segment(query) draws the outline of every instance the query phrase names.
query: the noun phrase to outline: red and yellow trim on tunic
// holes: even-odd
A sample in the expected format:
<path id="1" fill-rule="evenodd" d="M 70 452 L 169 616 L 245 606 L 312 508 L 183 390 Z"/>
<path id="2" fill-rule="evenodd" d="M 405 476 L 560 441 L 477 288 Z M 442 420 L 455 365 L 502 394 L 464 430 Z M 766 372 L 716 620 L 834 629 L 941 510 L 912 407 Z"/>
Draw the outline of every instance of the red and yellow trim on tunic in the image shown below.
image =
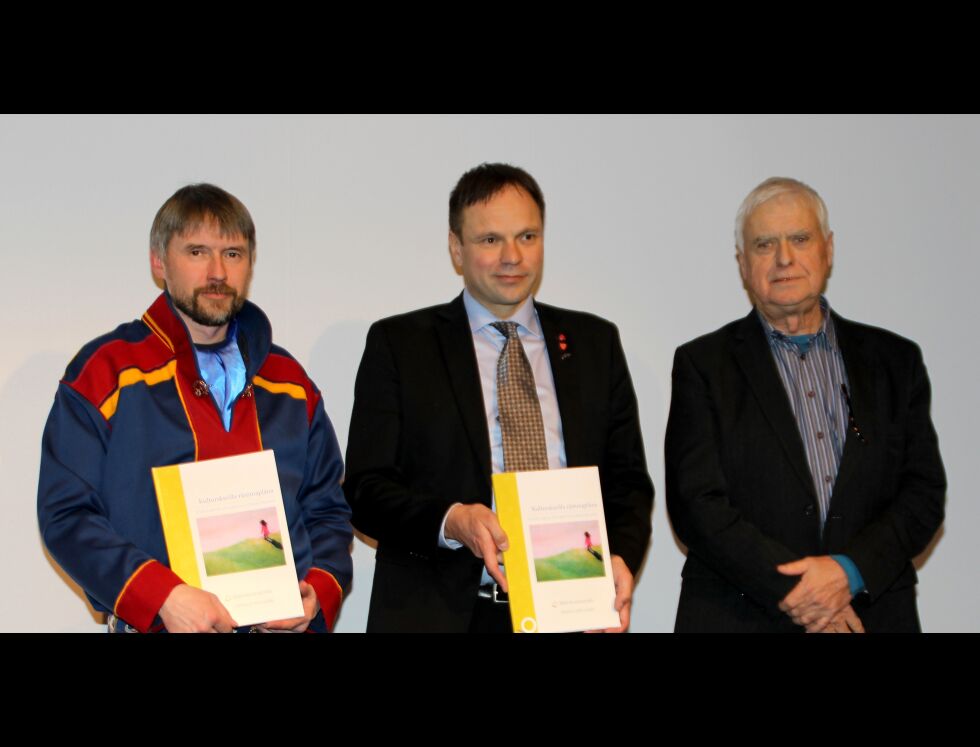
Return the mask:
<path id="1" fill-rule="evenodd" d="M 163 331 L 160 326 L 152 317 L 148 311 L 142 316 L 142 321 L 147 324 L 150 328 L 172 352 L 176 350 L 171 340 Z"/>
<path id="2" fill-rule="evenodd" d="M 178 363 L 174 360 L 161 367 L 150 371 L 144 371 L 137 368 L 131 368 L 125 369 L 118 374 L 116 389 L 99 405 L 99 410 L 107 421 L 111 419 L 115 413 L 121 391 L 125 388 L 141 382 L 150 387 L 170 380 L 175 376 Z"/>
<path id="3" fill-rule="evenodd" d="M 139 342 L 117 340 L 104 344 L 90 356 L 77 376 L 64 382 L 90 403 L 101 411 L 108 420 L 115 411 L 119 389 L 143 381 L 150 385 L 168 380 L 176 369 L 166 369 L 172 357 L 155 337 L 150 336 Z"/>
<path id="4" fill-rule="evenodd" d="M 255 433 L 258 441 L 258 450 L 264 450 L 262 443 L 261 427 L 259 422 L 257 409 L 253 404 L 252 411 L 254 414 Z"/>
<path id="5" fill-rule="evenodd" d="M 180 384 L 179 379 L 175 379 L 175 386 L 180 400 L 193 438 L 195 450 L 194 461 L 199 461 L 199 438 L 189 411 L 185 397 L 183 392 L 183 388 Z"/>
<path id="6" fill-rule="evenodd" d="M 295 399 L 302 400 L 307 400 L 306 390 L 301 386 L 296 384 L 270 381 L 261 376 L 256 375 L 253 380 L 254 385 L 262 388 L 274 394 L 286 394 Z"/>
<path id="7" fill-rule="evenodd" d="M 173 588 L 184 583 L 182 579 L 161 563 L 155 560 L 147 560 L 130 577 L 119 594 L 114 605 L 114 614 L 141 632 L 145 633 L 150 631 L 153 622 Z"/>
<path id="8" fill-rule="evenodd" d="M 306 375 L 301 365 L 292 358 L 271 352 L 253 380 L 255 385 L 275 394 L 285 394 L 295 399 L 306 401 L 308 423 L 312 423 L 316 408 L 320 400 L 320 394 Z"/>
<path id="9" fill-rule="evenodd" d="M 254 397 L 239 397 L 234 406 L 231 431 L 227 431 L 212 397 L 208 392 L 196 393 L 191 382 L 178 371 L 176 382 L 182 404 L 195 440 L 195 461 L 248 453 L 262 450 L 262 441 Z"/>
<path id="10" fill-rule="evenodd" d="M 313 567 L 307 574 L 304 580 L 314 587 L 327 628 L 332 631 L 343 599 L 343 590 L 339 583 L 334 576 L 325 570 Z"/>

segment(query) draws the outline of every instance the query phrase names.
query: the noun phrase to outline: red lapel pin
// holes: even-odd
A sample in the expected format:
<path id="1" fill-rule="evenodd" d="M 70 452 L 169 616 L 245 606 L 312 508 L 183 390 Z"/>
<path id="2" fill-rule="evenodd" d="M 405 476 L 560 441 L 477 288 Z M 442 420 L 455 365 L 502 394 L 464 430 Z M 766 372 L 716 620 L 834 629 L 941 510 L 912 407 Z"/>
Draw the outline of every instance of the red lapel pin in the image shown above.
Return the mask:
<path id="1" fill-rule="evenodd" d="M 571 353 L 569 350 L 569 343 L 567 337 L 564 333 L 558 333 L 558 344 L 560 351 L 562 351 L 561 359 L 563 360 L 571 357 Z"/>

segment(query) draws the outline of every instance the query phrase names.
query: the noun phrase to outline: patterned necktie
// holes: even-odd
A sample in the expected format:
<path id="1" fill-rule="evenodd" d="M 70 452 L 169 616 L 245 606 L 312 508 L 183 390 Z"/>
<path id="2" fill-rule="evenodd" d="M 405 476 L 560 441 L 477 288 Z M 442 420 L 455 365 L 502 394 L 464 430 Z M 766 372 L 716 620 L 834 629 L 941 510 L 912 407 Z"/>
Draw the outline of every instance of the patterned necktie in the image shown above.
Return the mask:
<path id="1" fill-rule="evenodd" d="M 517 322 L 495 322 L 491 325 L 505 336 L 506 340 L 498 361 L 496 377 L 498 410 L 504 454 L 504 468 L 506 472 L 548 469 L 548 460 L 541 409 L 531 368 L 517 332 Z"/>

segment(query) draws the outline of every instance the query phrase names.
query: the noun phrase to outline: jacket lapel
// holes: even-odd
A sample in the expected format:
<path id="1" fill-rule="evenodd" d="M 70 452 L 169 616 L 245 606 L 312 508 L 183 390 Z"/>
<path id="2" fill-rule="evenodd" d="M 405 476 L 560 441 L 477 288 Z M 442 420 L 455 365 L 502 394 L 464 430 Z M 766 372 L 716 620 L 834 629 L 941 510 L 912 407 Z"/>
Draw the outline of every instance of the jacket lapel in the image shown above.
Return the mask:
<path id="1" fill-rule="evenodd" d="M 535 302 L 549 357 L 559 408 L 567 466 L 579 466 L 583 464 L 584 445 L 583 420 L 581 409 L 583 400 L 580 361 L 574 354 L 576 350 L 576 330 L 563 328 L 564 320 L 559 309 Z M 566 344 L 566 349 L 562 351 L 561 344 Z M 565 335 L 564 340 L 560 339 L 560 335 Z"/>
<path id="2" fill-rule="evenodd" d="M 757 312 L 753 309 L 737 329 L 734 356 L 747 381 L 749 387 L 758 401 L 765 417 L 775 432 L 782 449 L 809 494 L 816 502 L 816 495 L 803 444 L 784 386 L 780 377 L 761 323 L 757 317 Z"/>
<path id="3" fill-rule="evenodd" d="M 490 482 L 491 464 L 489 437 L 484 409 L 482 389 L 472 335 L 461 295 L 437 313 L 437 335 L 453 392 L 464 427 L 467 433 L 477 461 L 482 467 L 488 483 Z"/>
<path id="4" fill-rule="evenodd" d="M 847 376 L 852 410 L 855 421 L 866 441 L 861 441 L 848 425 L 844 448 L 831 502 L 836 500 L 866 453 L 868 446 L 877 436 L 874 418 L 874 361 L 861 336 L 852 324 L 832 312 L 837 339 L 842 355 Z"/>

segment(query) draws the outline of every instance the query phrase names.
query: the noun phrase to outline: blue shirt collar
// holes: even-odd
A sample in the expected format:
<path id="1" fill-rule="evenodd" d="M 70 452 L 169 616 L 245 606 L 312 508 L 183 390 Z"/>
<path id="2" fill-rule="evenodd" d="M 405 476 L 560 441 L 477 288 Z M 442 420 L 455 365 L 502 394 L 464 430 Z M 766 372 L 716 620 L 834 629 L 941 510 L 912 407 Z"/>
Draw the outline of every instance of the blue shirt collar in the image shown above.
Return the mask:
<path id="1" fill-rule="evenodd" d="M 205 352 L 220 353 L 234 343 L 237 348 L 238 321 L 236 315 L 229 323 L 226 332 L 226 336 L 223 341 L 211 344 L 202 344 L 194 343 L 195 349 L 201 352 Z"/>
<path id="2" fill-rule="evenodd" d="M 540 324 L 532 298 L 530 295 L 513 315 L 506 320 L 500 320 L 473 297 L 466 288 L 463 293 L 463 301 L 470 325 L 471 332 L 475 333 L 485 327 L 497 321 L 514 321 L 527 332 L 536 337 L 543 337 Z"/>
<path id="3" fill-rule="evenodd" d="M 811 336 L 813 343 L 833 350 L 837 350 L 836 336 L 828 302 L 824 296 L 820 295 L 819 302 L 823 317 L 820 330 Z M 790 336 L 783 333 L 773 327 L 761 312 L 756 309 L 758 316 L 771 343 L 781 343 L 785 345 L 795 345 Z"/>

